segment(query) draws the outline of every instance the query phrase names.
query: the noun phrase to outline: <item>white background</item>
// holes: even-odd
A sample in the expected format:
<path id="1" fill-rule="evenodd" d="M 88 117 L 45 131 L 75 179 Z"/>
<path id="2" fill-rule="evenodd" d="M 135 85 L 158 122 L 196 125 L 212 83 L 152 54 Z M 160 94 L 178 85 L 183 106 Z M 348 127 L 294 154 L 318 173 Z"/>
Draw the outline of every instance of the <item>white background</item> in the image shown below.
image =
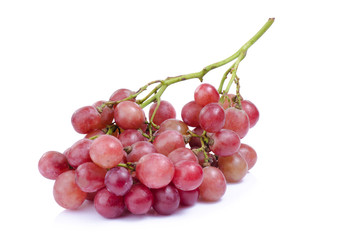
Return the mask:
<path id="1" fill-rule="evenodd" d="M 0 196 L 1 239 L 17 239 L 21 236 L 34 239 L 74 239 L 124 238 L 179 239 L 188 237 L 212 239 L 362 239 L 362 222 L 361 85 L 361 11 L 357 0 L 329 1 L 215 1 L 67 1 L 21 1 L 13 0 L 0 2 L 0 41 L 1 153 Z M 63 151 L 82 136 L 75 133 L 70 123 L 71 114 L 78 108 L 109 97 L 117 88 L 137 89 L 149 81 L 199 71 L 202 67 L 230 56 L 258 30 L 270 17 L 276 17 L 275 23 L 269 30 L 248 52 L 238 71 L 241 81 L 242 95 L 256 104 L 260 112 L 260 120 L 243 141 L 255 148 L 258 153 L 258 162 L 241 183 L 230 185 L 221 201 L 210 204 L 200 203 L 191 208 L 184 208 L 171 216 L 128 216 L 113 220 L 107 220 L 98 215 L 89 203 L 77 211 L 64 210 L 55 203 L 52 194 L 53 182 L 42 177 L 36 167 L 40 156 L 48 150 Z M 179 119 L 181 106 L 192 99 L 194 89 L 200 84 L 196 79 L 170 87 L 163 97 L 175 105 Z M 206 74 L 205 81 L 217 86 L 226 67 Z"/>

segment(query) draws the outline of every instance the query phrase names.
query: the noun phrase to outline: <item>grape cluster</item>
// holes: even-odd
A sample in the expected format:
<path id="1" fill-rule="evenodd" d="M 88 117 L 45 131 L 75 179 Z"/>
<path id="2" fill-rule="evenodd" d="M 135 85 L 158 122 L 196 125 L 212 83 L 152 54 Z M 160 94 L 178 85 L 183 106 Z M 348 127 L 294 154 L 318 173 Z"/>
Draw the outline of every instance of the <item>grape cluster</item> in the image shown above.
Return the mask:
<path id="1" fill-rule="evenodd" d="M 228 182 L 239 182 L 255 164 L 257 157 L 255 150 L 240 141 L 257 122 L 259 118 L 259 112 L 253 103 L 242 99 L 240 94 L 220 94 L 211 84 L 203 83 L 197 87 L 194 93 L 194 99 L 183 106 L 181 113 L 182 120 L 176 119 L 176 111 L 170 102 L 163 100 L 156 101 L 149 108 L 148 117 L 137 102 L 133 91 L 126 89 L 120 89 L 113 93 L 108 101 L 99 101 L 90 106 L 81 107 L 72 114 L 71 122 L 75 131 L 85 136 L 62 153 L 55 151 L 46 152 L 39 160 L 38 167 L 41 174 L 46 178 L 54 180 L 53 194 L 56 202 L 65 209 L 78 209 L 86 200 L 93 201 L 97 212 L 104 217 L 109 218 L 121 217 L 126 210 L 133 214 L 147 214 L 152 208 L 157 214 L 168 215 L 176 211 L 180 205 L 189 206 L 194 205 L 198 200 L 207 201 L 218 201 L 225 193 Z"/>

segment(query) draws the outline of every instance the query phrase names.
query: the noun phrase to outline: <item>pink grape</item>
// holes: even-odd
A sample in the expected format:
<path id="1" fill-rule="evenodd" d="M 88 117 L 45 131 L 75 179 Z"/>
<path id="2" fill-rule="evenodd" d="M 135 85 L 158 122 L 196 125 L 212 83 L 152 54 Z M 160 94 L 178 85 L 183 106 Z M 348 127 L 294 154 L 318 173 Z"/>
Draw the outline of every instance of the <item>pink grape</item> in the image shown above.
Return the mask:
<path id="1" fill-rule="evenodd" d="M 95 195 L 98 193 L 96 192 L 90 192 L 92 193 L 87 193 L 86 199 L 89 201 L 94 201 Z"/>
<path id="2" fill-rule="evenodd" d="M 119 101 L 129 97 L 129 96 L 134 94 L 135 92 L 132 91 L 128 89 L 122 89 L 124 88 L 116 90 L 112 95 L 111 94 L 110 101 Z M 133 98 L 127 101 L 131 101 L 135 102 L 135 98 Z"/>
<path id="3" fill-rule="evenodd" d="M 200 192 L 200 198 L 205 201 L 217 201 L 225 194 L 227 186 L 226 185 L 226 180 L 221 170 L 215 167 L 210 166 L 203 168 L 204 177 L 203 180 L 199 188 Z"/>
<path id="4" fill-rule="evenodd" d="M 196 103 L 202 106 L 205 106 L 210 103 L 216 103 L 218 102 L 220 97 L 218 92 L 215 87 L 210 84 L 204 83 L 197 87 L 194 93 L 194 98 Z"/>
<path id="5" fill-rule="evenodd" d="M 75 171 L 73 170 L 69 170 L 59 175 L 54 184 L 53 191 L 53 195 L 56 202 L 62 207 L 66 209 L 74 210 L 80 207 L 85 200 L 87 195 L 87 193 L 83 192 L 78 186 L 75 181 Z"/>
<path id="6" fill-rule="evenodd" d="M 156 136 L 153 143 L 158 153 L 164 154 L 166 156 L 171 152 L 176 149 L 181 147 L 185 147 L 185 144 L 184 139 L 182 134 L 176 131 L 172 130 L 168 130 L 163 132 Z"/>
<path id="7" fill-rule="evenodd" d="M 90 147 L 90 156 L 93 162 L 99 166 L 103 168 L 111 168 L 116 166 L 123 161 L 125 154 L 122 144 L 117 138 L 109 135 L 103 135 L 94 140 Z"/>
<path id="8" fill-rule="evenodd" d="M 255 150 L 250 146 L 246 144 L 241 143 L 238 152 L 245 160 L 246 161 L 248 166 L 248 170 L 250 170 L 255 164 L 257 160 L 257 154 Z"/>
<path id="9" fill-rule="evenodd" d="M 114 111 L 114 116 L 116 123 L 120 128 L 125 129 L 137 129 L 142 127 L 145 121 L 145 115 L 143 109 L 138 105 L 134 102 L 129 101 L 126 101 L 119 103 L 116 107 Z"/>
<path id="10" fill-rule="evenodd" d="M 180 197 L 180 205 L 186 206 L 190 206 L 194 205 L 197 201 L 200 193 L 199 188 L 189 191 L 183 191 L 179 189 L 178 190 Z"/>
<path id="11" fill-rule="evenodd" d="M 242 100 L 241 103 L 242 108 L 247 114 L 249 118 L 250 124 L 250 128 L 254 127 L 258 121 L 259 119 L 259 112 L 256 106 L 251 102 L 247 100 Z"/>
<path id="12" fill-rule="evenodd" d="M 140 141 L 135 143 L 130 147 L 132 148 L 131 152 L 127 155 L 127 162 L 138 162 L 141 157 L 149 153 L 157 153 L 157 151 L 153 144 L 147 141 Z"/>
<path id="13" fill-rule="evenodd" d="M 201 128 L 208 132 L 214 133 L 219 131 L 224 127 L 225 121 L 225 113 L 223 108 L 217 103 L 211 103 L 202 108 L 199 115 L 199 121 Z"/>
<path id="14" fill-rule="evenodd" d="M 86 134 L 93 130 L 97 129 L 101 127 L 101 116 L 97 110 L 94 106 L 85 106 L 75 111 L 72 116 L 71 121 L 73 127 L 75 131 L 82 134 Z"/>
<path id="15" fill-rule="evenodd" d="M 184 191 L 190 191 L 195 189 L 199 187 L 202 181 L 203 177 L 203 171 L 201 166 L 197 163 L 193 161 L 183 160 L 184 161 L 180 161 L 175 164 L 175 169 L 174 176 L 172 181 L 175 186 L 179 189 L 183 190 Z"/>
<path id="16" fill-rule="evenodd" d="M 159 102 L 161 103 L 160 104 L 156 113 L 155 114 L 153 121 L 156 125 L 158 125 L 162 124 L 165 120 L 175 118 L 176 116 L 176 111 L 172 104 L 167 101 L 163 100 Z M 149 118 L 150 120 L 152 116 L 157 105 L 157 103 L 153 103 L 150 108 L 149 111 Z"/>
<path id="17" fill-rule="evenodd" d="M 85 138 L 77 141 L 70 147 L 66 154 L 66 156 L 70 165 L 75 168 L 76 168 L 80 165 L 86 162 L 90 162 L 92 161 L 90 155 L 89 150 L 90 152 L 90 147 L 93 141 L 89 139 Z"/>
<path id="18" fill-rule="evenodd" d="M 146 141 L 147 139 L 147 138 L 143 136 L 141 132 L 135 129 L 127 129 L 120 134 L 118 138 L 121 142 L 124 148 L 125 147 L 130 146 L 135 143 L 139 141 Z"/>
<path id="19" fill-rule="evenodd" d="M 49 179 L 55 180 L 58 176 L 64 172 L 69 170 L 69 167 L 67 159 L 65 155 L 59 152 L 55 151 L 48 151 L 42 155 L 38 163 L 38 169 L 42 176 Z"/>
<path id="20" fill-rule="evenodd" d="M 104 128 L 108 125 L 110 125 L 113 121 L 114 116 L 114 112 L 113 108 L 111 108 L 107 106 L 105 106 L 100 114 L 101 118 L 101 124 L 99 128 Z M 94 108 L 101 107 L 104 102 L 105 104 L 105 101 L 98 101 L 93 104 Z"/>
<path id="21" fill-rule="evenodd" d="M 144 155 L 138 162 L 136 166 L 136 175 L 140 182 L 150 188 L 155 188 L 155 189 L 164 187 L 170 183 L 174 175 L 174 170 L 175 172 L 174 166 L 170 159 L 163 155 L 158 153 L 149 153 L 151 154 Z"/>
<path id="22" fill-rule="evenodd" d="M 237 152 L 232 155 L 219 157 L 218 162 L 218 166 L 219 168 L 223 173 L 227 182 L 238 182 L 247 174 L 248 168 L 247 164 L 243 157 Z"/>
<path id="23" fill-rule="evenodd" d="M 170 153 L 168 154 L 168 158 L 175 164 L 180 161 L 186 160 L 196 162 L 198 162 L 197 156 L 193 153 L 193 151 L 188 148 L 184 147 L 182 147 L 174 150 Z"/>
<path id="24" fill-rule="evenodd" d="M 188 125 L 194 127 L 198 127 L 199 125 L 199 116 L 200 112 L 203 107 L 195 102 L 196 101 L 192 101 L 183 106 L 181 113 L 182 120 Z"/>
<path id="25" fill-rule="evenodd" d="M 150 189 L 148 188 L 144 185 L 140 183 L 133 185 L 131 189 L 129 191 L 125 196 L 124 198 L 125 204 L 128 210 L 133 214 L 146 214 L 151 208 L 153 204 L 153 195 Z"/>
<path id="26" fill-rule="evenodd" d="M 172 185 L 168 185 L 162 188 L 152 190 L 154 198 L 154 200 L 153 207 L 156 212 L 163 215 L 169 215 L 173 213 L 178 209 L 180 202 L 180 196 L 177 189 Z"/>
<path id="27" fill-rule="evenodd" d="M 212 140 L 213 142 L 210 148 L 217 156 L 228 156 L 233 154 L 238 151 L 238 150 L 240 146 L 240 139 L 239 137 L 234 131 L 226 129 L 223 129 L 218 132 L 212 135 Z"/>
<path id="28" fill-rule="evenodd" d="M 96 195 L 94 199 L 94 206 L 97 212 L 102 216 L 106 218 L 116 218 L 120 217 L 123 213 L 125 209 L 125 207 L 124 200 L 122 196 L 118 196 L 110 192 L 105 188 L 99 190 Z"/>
<path id="29" fill-rule="evenodd" d="M 162 122 L 158 131 L 158 133 L 160 133 L 169 130 L 174 130 L 179 132 L 183 135 L 186 135 L 189 129 L 187 125 L 187 124 L 180 120 L 174 119 L 168 119 L 163 122 Z"/>
<path id="30" fill-rule="evenodd" d="M 118 196 L 123 196 L 129 191 L 132 186 L 133 182 L 131 175 L 126 168 L 122 167 L 114 167 L 107 172 L 104 182 L 108 190 Z"/>
<path id="31" fill-rule="evenodd" d="M 76 175 L 75 176 L 76 183 L 82 191 L 87 192 L 95 192 L 105 186 L 104 179 L 105 181 L 105 176 L 107 172 L 107 170 L 96 165 L 95 163 L 91 162 L 87 162 L 78 166 L 76 170 L 75 171 Z"/>
<path id="32" fill-rule="evenodd" d="M 223 128 L 226 129 L 232 130 L 236 133 L 237 133 L 240 139 L 242 139 L 248 132 L 250 127 L 249 120 L 248 116 L 245 111 L 237 109 L 233 107 L 232 107 L 225 110 L 225 124 Z"/>

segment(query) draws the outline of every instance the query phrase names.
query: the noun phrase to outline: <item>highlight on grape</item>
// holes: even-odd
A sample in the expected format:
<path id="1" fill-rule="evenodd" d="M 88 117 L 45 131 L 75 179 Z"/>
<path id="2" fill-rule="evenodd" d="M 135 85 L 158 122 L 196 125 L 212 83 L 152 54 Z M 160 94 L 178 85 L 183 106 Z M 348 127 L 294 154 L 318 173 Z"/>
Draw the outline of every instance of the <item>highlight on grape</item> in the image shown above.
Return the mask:
<path id="1" fill-rule="evenodd" d="M 75 111 L 71 117 L 72 126 L 77 133 L 82 134 L 80 139 L 63 152 L 49 151 L 43 154 L 38 163 L 38 168 L 41 175 L 48 179 L 54 180 L 53 195 L 55 200 L 62 208 L 76 210 L 86 201 L 92 201 L 97 212 L 105 218 L 115 218 L 123 216 L 126 211 L 135 214 L 146 214 L 152 211 L 158 214 L 167 215 L 174 213 L 181 206 L 193 206 L 199 201 L 219 201 L 226 192 L 228 183 L 240 182 L 257 161 L 256 151 L 242 140 L 259 120 L 259 111 L 253 103 L 240 95 L 240 86 L 237 70 L 248 49 L 265 33 L 274 22 L 274 18 L 270 18 L 258 32 L 233 55 L 221 61 L 209 65 L 197 72 L 150 82 L 135 91 L 125 88 L 118 89 L 105 101 L 98 101 L 91 105 L 82 107 Z M 202 82 L 207 72 L 234 61 L 222 77 L 218 89 L 209 83 L 201 83 L 194 91 L 194 99 L 189 99 L 181 110 L 181 119 L 176 119 L 176 111 L 171 102 L 161 98 L 168 86 L 190 79 L 198 79 Z M 228 93 L 234 83 L 236 87 L 236 93 Z M 144 108 L 150 104 L 149 113 L 145 113 Z M 225 88 L 225 80 L 229 81 Z"/>

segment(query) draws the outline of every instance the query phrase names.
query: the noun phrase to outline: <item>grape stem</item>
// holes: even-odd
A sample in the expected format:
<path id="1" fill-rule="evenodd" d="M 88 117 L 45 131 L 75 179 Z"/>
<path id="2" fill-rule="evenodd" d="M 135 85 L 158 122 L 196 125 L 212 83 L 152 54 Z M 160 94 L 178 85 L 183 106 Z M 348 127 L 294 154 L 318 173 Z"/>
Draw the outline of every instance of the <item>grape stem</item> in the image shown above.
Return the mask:
<path id="1" fill-rule="evenodd" d="M 143 108 L 147 106 L 154 101 L 158 101 L 163 93 L 167 87 L 173 84 L 178 82 L 183 81 L 190 79 L 198 79 L 202 82 L 205 75 L 210 71 L 217 68 L 222 66 L 236 59 L 235 63 L 230 67 L 224 75 L 218 89 L 219 93 L 222 93 L 223 86 L 228 74 L 232 73 L 231 78 L 224 92 L 228 92 L 230 89 L 232 83 L 235 79 L 237 70 L 240 63 L 245 57 L 248 49 L 267 31 L 274 22 L 274 18 L 269 18 L 268 20 L 258 32 L 248 41 L 235 53 L 229 57 L 223 60 L 209 65 L 203 68 L 201 71 L 197 72 L 173 77 L 169 77 L 162 81 L 159 80 L 151 82 L 151 84 L 148 84 L 143 87 L 133 95 L 129 97 L 131 99 L 139 95 L 139 94 L 147 89 L 147 87 L 154 83 L 158 83 L 150 93 L 146 97 L 136 102 Z"/>
<path id="2" fill-rule="evenodd" d="M 212 70 L 220 67 L 236 59 L 235 63 L 227 70 L 223 76 L 218 89 L 218 93 L 228 93 L 233 82 L 236 78 L 236 74 L 238 67 L 240 63 L 245 57 L 248 49 L 267 31 L 274 22 L 274 18 L 269 18 L 268 20 L 256 34 L 248 41 L 236 52 L 234 54 L 223 60 L 209 65 L 203 68 L 201 71 L 193 73 L 181 75 L 173 77 L 169 77 L 164 80 L 158 80 L 152 81 L 146 84 L 133 94 L 126 98 L 118 101 L 110 101 L 106 102 L 99 107 L 98 108 L 99 112 L 102 112 L 103 108 L 107 106 L 110 107 L 123 101 L 131 100 L 135 98 L 142 93 L 147 90 L 148 87 L 154 84 L 157 84 L 146 96 L 141 99 L 136 101 L 140 106 L 142 108 L 144 108 L 153 102 L 159 102 L 162 94 L 163 94 L 167 87 L 178 82 L 184 81 L 190 79 L 198 79 L 202 82 L 204 77 L 208 72 Z M 233 74 L 232 75 L 225 90 L 222 90 L 226 79 L 229 73 Z"/>

